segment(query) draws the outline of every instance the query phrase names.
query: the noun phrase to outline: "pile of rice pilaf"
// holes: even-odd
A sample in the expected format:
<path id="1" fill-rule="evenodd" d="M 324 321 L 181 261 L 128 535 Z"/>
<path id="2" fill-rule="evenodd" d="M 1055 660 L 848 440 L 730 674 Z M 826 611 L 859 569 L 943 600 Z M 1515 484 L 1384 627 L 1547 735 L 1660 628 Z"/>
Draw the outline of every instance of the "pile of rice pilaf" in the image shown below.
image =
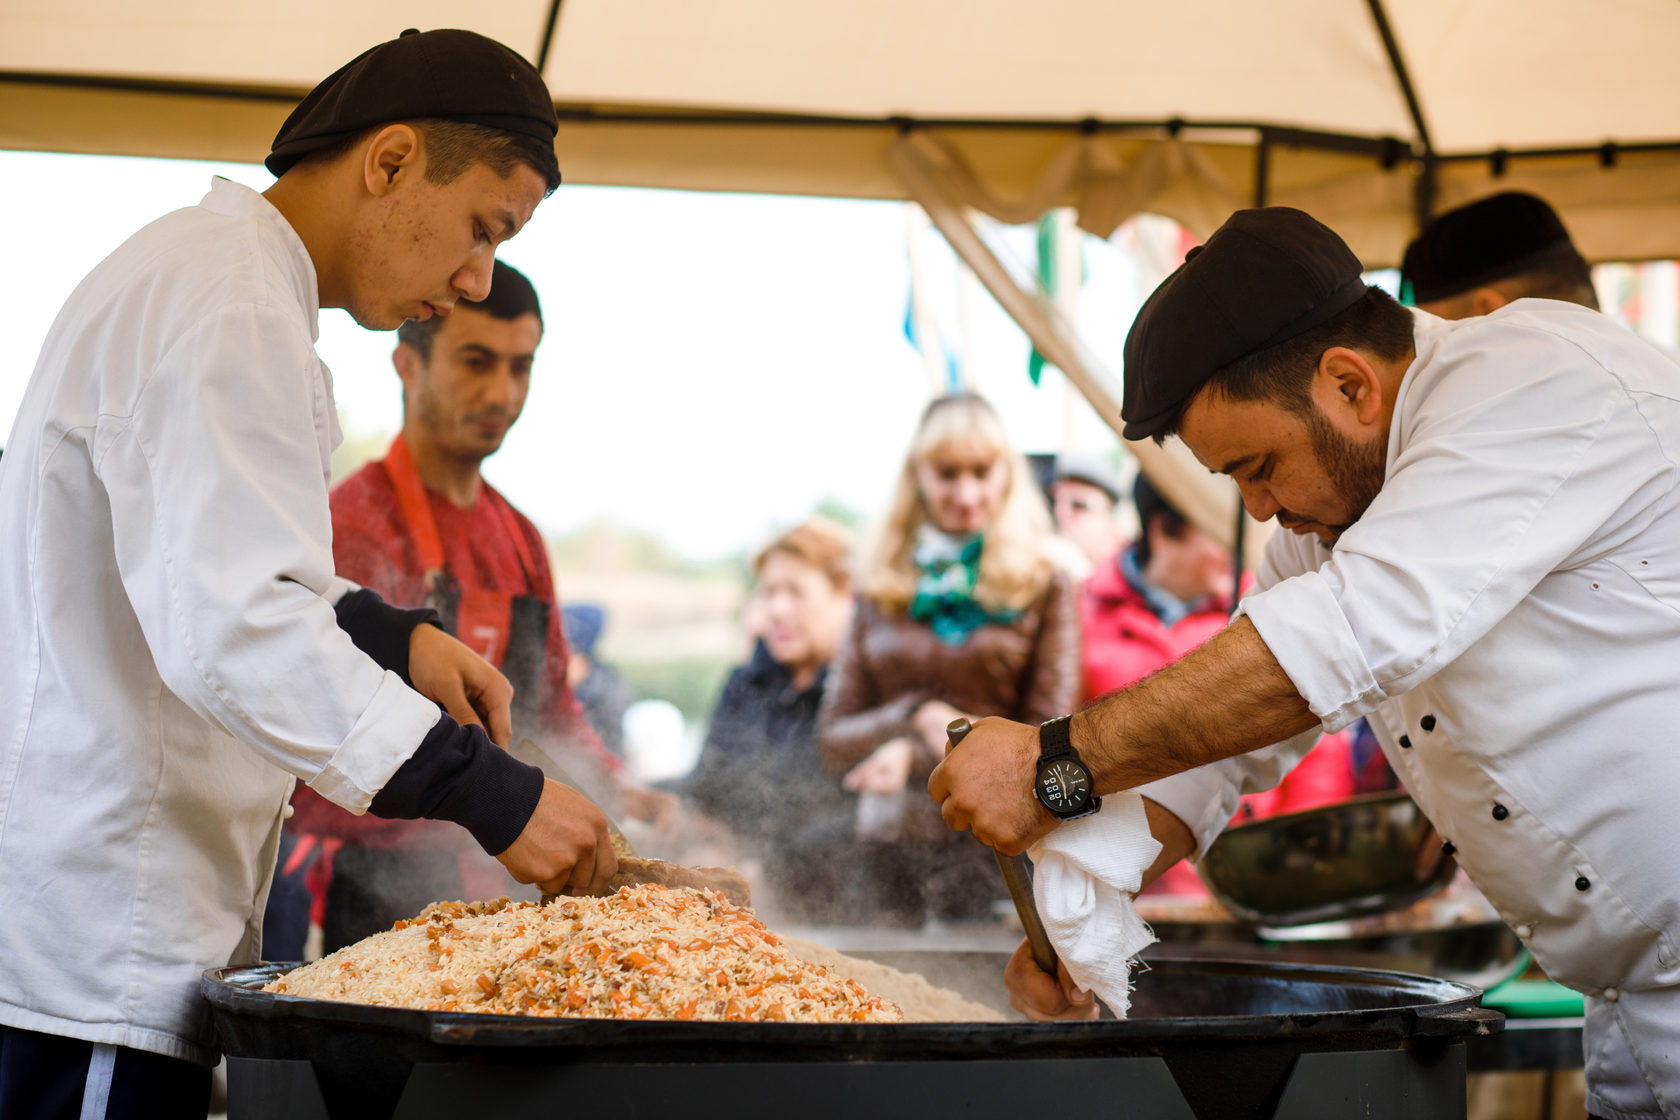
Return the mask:
<path id="1" fill-rule="evenodd" d="M 264 991 L 321 999 L 428 1010 L 585 1018 L 825 1022 L 900 1022 L 901 1010 L 855 983 L 791 955 L 756 917 L 712 892 L 647 885 L 623 888 L 608 898 L 560 898 L 543 907 L 531 902 L 435 903 L 415 918 L 295 970 L 266 985 Z"/>

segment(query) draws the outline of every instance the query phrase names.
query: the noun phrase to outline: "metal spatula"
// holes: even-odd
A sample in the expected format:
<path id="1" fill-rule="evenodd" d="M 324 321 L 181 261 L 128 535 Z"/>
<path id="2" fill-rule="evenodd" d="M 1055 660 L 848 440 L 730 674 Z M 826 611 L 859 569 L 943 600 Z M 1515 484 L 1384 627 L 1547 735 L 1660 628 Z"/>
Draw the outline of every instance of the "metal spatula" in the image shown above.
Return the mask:
<path id="1" fill-rule="evenodd" d="M 633 846 L 623 833 L 613 816 L 600 806 L 568 772 L 534 741 L 528 737 L 523 737 L 515 742 L 508 752 L 516 759 L 539 768 L 545 776 L 575 791 L 600 808 L 605 818 L 615 854 L 621 857 L 635 858 L 637 854 Z"/>

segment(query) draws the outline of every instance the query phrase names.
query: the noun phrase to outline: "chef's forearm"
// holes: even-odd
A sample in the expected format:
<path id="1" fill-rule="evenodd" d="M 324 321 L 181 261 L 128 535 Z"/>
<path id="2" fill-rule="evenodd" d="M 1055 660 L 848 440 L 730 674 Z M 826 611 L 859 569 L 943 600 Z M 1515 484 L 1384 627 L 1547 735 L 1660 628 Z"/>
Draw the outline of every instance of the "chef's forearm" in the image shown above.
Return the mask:
<path id="1" fill-rule="evenodd" d="M 428 608 L 408 609 L 389 604 L 373 591 L 363 587 L 342 596 L 334 605 L 335 615 L 339 626 L 359 649 L 383 668 L 396 672 L 407 683 L 412 685 L 408 665 L 411 636 L 416 626 L 437 623 L 437 612 Z"/>
<path id="2" fill-rule="evenodd" d="M 1116 792 L 1282 741 L 1319 724 L 1248 618 L 1242 618 L 1174 665 L 1075 714 L 1071 729 L 1072 741 L 1092 771 L 1098 793 Z"/>
<path id="3" fill-rule="evenodd" d="M 1142 876 L 1140 889 L 1148 887 L 1171 867 L 1194 853 L 1196 841 L 1193 831 L 1173 812 L 1154 800 L 1144 796 L 1143 801 L 1147 821 L 1152 837 L 1162 845 L 1162 850 Z"/>
<path id="4" fill-rule="evenodd" d="M 480 726 L 461 724 L 445 713 L 425 737 L 412 756 L 399 767 L 374 798 L 369 810 L 377 816 L 401 819 L 427 818 L 453 821 L 465 827 L 491 856 L 505 851 L 524 830 L 542 794 L 543 777 L 539 769 L 519 761 L 495 745 Z"/>

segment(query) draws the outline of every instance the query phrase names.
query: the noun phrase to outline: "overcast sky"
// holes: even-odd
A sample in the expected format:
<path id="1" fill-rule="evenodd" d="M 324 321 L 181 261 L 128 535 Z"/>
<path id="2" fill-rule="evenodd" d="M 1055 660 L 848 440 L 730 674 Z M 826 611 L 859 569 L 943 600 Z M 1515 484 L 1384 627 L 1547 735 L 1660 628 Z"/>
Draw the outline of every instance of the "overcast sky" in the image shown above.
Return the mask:
<path id="1" fill-rule="evenodd" d="M 548 329 L 525 414 L 485 474 L 547 532 L 564 532 L 601 517 L 656 532 L 687 557 L 702 559 L 744 551 L 829 498 L 870 515 L 883 507 L 907 437 L 929 393 L 929 369 L 903 332 L 910 278 L 910 215 L 895 203 L 562 186 L 501 255 L 535 281 Z M 0 430 L 8 431 L 43 338 L 60 305 L 86 272 L 130 234 L 160 214 L 197 202 L 216 173 L 261 190 L 273 180 L 260 166 L 0 152 L 0 200 L 5 214 L 0 294 L 9 343 L 0 351 Z M 1023 451 L 1113 452 L 1115 439 L 1052 369 L 1038 390 L 1026 379 L 1027 343 L 989 298 L 966 279 L 933 233 L 917 234 L 931 304 L 954 349 L 967 349 L 967 377 L 998 404 Z M 322 313 L 320 352 L 332 370 L 343 422 L 350 435 L 389 437 L 401 421 L 398 382 L 389 360 L 395 336 L 363 331 L 337 310 Z M 1092 240 L 1081 322 L 1095 350 L 1115 355 L 1142 293 L 1131 257 Z M 1031 230 L 1007 235 L 1016 251 L 1031 252 Z"/>

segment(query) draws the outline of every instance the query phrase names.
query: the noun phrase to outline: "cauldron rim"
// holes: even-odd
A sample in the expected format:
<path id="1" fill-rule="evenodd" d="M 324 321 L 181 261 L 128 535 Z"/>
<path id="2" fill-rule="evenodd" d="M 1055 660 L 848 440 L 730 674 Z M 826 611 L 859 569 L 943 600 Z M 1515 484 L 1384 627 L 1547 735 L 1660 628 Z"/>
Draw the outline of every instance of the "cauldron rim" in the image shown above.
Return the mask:
<path id="1" fill-rule="evenodd" d="M 784 1050 L 804 1060 L 826 1051 L 847 1059 L 1066 1054 L 1123 1049 L 1150 1050 L 1174 1041 L 1301 1038 L 1336 1039 L 1357 1049 L 1421 1037 L 1448 1038 L 1502 1029 L 1503 1017 L 1479 1006 L 1481 990 L 1467 984 L 1401 972 L 1340 966 L 1199 958 L 1151 957 L 1140 984 L 1185 976 L 1204 981 L 1281 985 L 1328 984 L 1331 989 L 1377 997 L 1377 1005 L 1257 1014 L 1207 1015 L 1070 1022 L 846 1024 L 746 1023 L 555 1019 L 470 1012 L 438 1012 L 331 1001 L 261 991 L 259 986 L 299 965 L 285 962 L 205 970 L 200 990 L 211 1005 L 225 1050 L 235 1057 L 296 1057 L 300 1032 L 341 1030 L 381 1034 L 430 1051 L 586 1050 L 591 1061 L 650 1054 L 650 1049 L 679 1055 L 686 1050 L 715 1052 L 720 1045 L 761 1060 Z"/>

